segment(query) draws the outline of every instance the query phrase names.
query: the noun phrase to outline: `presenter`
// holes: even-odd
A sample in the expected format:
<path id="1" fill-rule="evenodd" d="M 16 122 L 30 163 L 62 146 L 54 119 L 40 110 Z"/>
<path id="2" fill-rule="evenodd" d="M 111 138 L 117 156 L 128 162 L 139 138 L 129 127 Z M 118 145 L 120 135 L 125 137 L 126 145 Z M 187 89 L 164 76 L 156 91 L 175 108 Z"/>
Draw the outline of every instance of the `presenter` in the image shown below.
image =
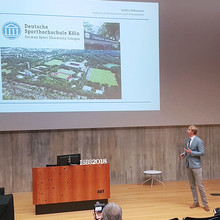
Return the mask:
<path id="1" fill-rule="evenodd" d="M 194 203 L 190 206 L 190 208 L 194 208 L 199 207 L 199 204 L 197 190 L 196 184 L 197 184 L 200 194 L 202 202 L 204 206 L 204 210 L 206 211 L 210 211 L 207 200 L 205 190 L 203 185 L 202 176 L 201 156 L 203 156 L 205 152 L 204 147 L 203 141 L 198 137 L 196 135 L 198 131 L 197 127 L 193 125 L 190 125 L 187 130 L 187 133 L 188 137 L 185 143 L 184 153 L 181 153 L 180 156 L 182 158 L 186 158 L 186 166 L 187 174 L 190 186 L 192 193 Z"/>

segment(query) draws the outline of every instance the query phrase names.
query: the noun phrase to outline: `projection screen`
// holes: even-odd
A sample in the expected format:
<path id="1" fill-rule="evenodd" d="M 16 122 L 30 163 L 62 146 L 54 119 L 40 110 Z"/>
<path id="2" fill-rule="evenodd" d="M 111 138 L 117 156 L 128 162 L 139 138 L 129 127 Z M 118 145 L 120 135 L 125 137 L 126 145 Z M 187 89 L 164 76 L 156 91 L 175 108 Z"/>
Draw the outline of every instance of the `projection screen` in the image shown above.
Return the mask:
<path id="1" fill-rule="evenodd" d="M 1 5 L 0 14 L 0 51 L 1 55 L 0 94 L 0 131 L 15 130 L 60 129 L 114 127 L 180 125 L 187 124 L 219 124 L 219 103 L 215 101 L 219 93 L 218 85 L 219 80 L 217 56 L 219 52 L 216 47 L 217 39 L 217 23 L 219 2 L 212 0 L 208 4 L 205 0 L 199 1 L 179 1 L 173 2 L 169 0 L 133 2 L 119 1 L 98 1 L 86 0 L 77 2 L 69 0 L 59 1 L 34 1 L 30 4 L 27 0 L 15 1 L 0 0 Z"/>

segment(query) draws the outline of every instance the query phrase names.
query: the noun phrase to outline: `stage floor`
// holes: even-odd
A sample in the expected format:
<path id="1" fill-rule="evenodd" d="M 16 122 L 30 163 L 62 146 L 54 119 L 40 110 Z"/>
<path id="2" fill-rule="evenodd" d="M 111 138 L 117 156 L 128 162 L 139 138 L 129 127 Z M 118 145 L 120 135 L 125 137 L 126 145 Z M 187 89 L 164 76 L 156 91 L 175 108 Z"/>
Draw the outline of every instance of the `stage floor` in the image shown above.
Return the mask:
<path id="1" fill-rule="evenodd" d="M 200 207 L 191 210 L 189 207 L 192 203 L 192 195 L 187 181 L 169 182 L 165 182 L 164 186 L 161 184 L 156 182 L 151 189 L 150 182 L 144 185 L 138 184 L 114 185 L 111 186 L 110 196 L 109 202 L 114 202 L 118 204 L 122 207 L 123 215 L 123 220 L 151 219 L 156 220 L 167 220 L 176 217 L 180 219 L 187 216 L 194 217 L 204 217 L 213 216 L 213 209 L 219 207 L 220 207 L 220 196 L 212 196 L 211 193 L 220 193 L 220 180 L 205 180 L 204 184 L 211 211 L 209 212 L 204 211 L 204 210 L 200 200 Z M 92 214 L 93 210 L 61 213 L 40 215 L 35 215 L 35 207 L 32 203 L 32 192 L 26 192 L 22 193 L 14 193 L 15 220 L 34 220 L 36 219 L 47 220 L 51 219 L 56 220 L 72 219 L 77 220 L 92 220 L 93 218 Z"/>

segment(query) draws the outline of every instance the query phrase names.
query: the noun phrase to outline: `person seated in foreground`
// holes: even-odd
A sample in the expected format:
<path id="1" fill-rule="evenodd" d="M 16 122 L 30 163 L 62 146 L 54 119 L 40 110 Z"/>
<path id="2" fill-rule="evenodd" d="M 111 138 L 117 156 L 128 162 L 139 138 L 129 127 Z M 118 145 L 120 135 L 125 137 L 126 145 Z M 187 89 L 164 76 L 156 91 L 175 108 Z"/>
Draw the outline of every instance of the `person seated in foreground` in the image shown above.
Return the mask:
<path id="1" fill-rule="evenodd" d="M 102 212 L 102 220 L 122 220 L 122 210 L 120 206 L 118 204 L 114 203 L 108 203 L 104 208 Z"/>
<path id="2" fill-rule="evenodd" d="M 94 220 L 102 220 L 102 212 L 105 206 L 105 204 L 102 204 L 98 201 L 97 201 L 94 206 L 94 213 L 93 211 Z"/>
<path id="3" fill-rule="evenodd" d="M 220 208 L 216 208 L 212 211 L 214 212 L 214 216 L 220 216 Z"/>

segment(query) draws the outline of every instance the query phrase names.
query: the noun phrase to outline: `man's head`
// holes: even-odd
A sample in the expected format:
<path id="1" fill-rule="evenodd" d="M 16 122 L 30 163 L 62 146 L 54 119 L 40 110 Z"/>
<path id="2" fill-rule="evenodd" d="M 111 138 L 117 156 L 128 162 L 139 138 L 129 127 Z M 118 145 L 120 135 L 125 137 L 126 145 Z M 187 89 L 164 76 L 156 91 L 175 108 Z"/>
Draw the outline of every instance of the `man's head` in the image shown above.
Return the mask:
<path id="1" fill-rule="evenodd" d="M 122 210 L 120 206 L 114 203 L 108 203 L 104 208 L 102 214 L 102 219 L 105 220 L 122 220 Z"/>
<path id="2" fill-rule="evenodd" d="M 197 134 L 198 130 L 197 126 L 193 125 L 190 125 L 187 130 L 187 134 L 190 138 L 191 137 Z"/>
<path id="3" fill-rule="evenodd" d="M 102 213 L 103 209 L 105 206 L 105 204 L 99 204 L 101 203 L 97 201 L 95 205 L 94 206 L 94 211 L 93 215 L 95 220 L 101 220 L 102 218 Z"/>

